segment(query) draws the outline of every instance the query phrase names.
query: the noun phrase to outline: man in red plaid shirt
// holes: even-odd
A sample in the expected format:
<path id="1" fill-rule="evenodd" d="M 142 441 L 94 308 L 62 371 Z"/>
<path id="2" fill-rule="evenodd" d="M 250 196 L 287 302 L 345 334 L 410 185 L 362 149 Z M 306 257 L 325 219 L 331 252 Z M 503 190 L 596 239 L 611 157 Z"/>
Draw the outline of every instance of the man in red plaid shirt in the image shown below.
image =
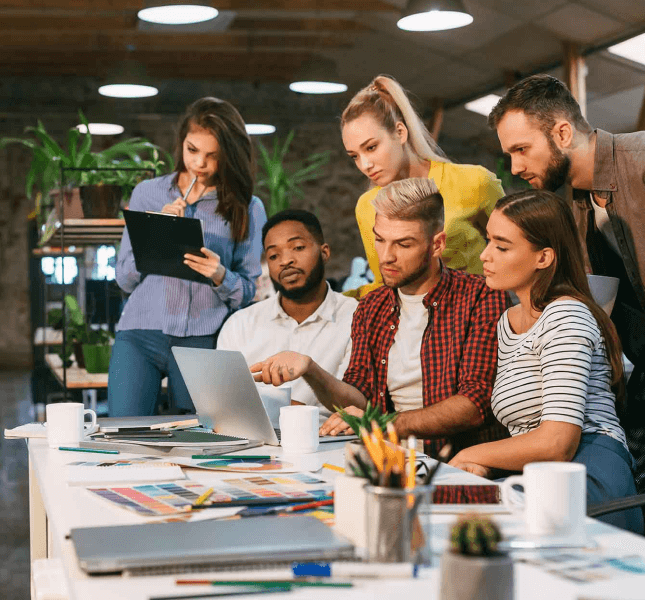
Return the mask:
<path id="1" fill-rule="evenodd" d="M 363 298 L 353 317 L 351 359 L 342 381 L 327 373 L 309 357 L 292 352 L 283 352 L 251 367 L 257 381 L 278 385 L 302 376 L 312 388 L 320 402 L 331 410 L 336 406 L 345 407 L 350 413 L 361 415 L 368 401 L 378 404 L 382 411 L 399 411 L 395 426 L 399 437 L 413 435 L 425 440 L 425 451 L 433 457 L 449 441 L 454 453 L 463 448 L 509 435 L 491 414 L 490 401 L 497 361 L 496 324 L 508 304 L 508 297 L 502 292 L 489 289 L 483 277 L 445 267 L 440 258 L 445 247 L 446 235 L 443 229 L 443 201 L 433 181 L 424 177 L 393 182 L 378 192 L 374 202 L 376 217 L 374 229 L 376 249 L 384 285 Z M 342 433 L 348 427 L 335 413 L 321 428 L 321 435 Z"/>

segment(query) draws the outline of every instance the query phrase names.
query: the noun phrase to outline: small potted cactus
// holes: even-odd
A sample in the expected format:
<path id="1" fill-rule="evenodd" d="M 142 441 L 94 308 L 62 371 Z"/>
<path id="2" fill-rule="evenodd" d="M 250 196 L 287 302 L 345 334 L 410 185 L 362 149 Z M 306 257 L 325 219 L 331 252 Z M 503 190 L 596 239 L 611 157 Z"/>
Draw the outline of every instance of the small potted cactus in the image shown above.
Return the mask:
<path id="1" fill-rule="evenodd" d="M 449 549 L 444 552 L 441 565 L 441 588 L 440 599 L 445 600 L 513 600 L 513 564 L 511 558 L 506 553 L 499 551 L 498 544 L 501 540 L 501 535 L 497 526 L 489 517 L 475 513 L 461 516 L 453 526 L 451 532 Z"/>

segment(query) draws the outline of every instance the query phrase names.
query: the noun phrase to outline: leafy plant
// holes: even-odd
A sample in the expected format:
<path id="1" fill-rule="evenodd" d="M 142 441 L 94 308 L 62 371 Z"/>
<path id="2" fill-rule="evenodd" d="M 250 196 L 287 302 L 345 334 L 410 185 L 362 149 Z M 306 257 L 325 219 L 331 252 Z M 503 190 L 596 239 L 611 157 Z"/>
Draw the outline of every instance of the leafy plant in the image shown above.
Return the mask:
<path id="1" fill-rule="evenodd" d="M 284 161 L 295 134 L 295 130 L 291 130 L 283 142 L 275 137 L 271 154 L 259 140 L 258 145 L 260 157 L 259 165 L 264 173 L 257 183 L 259 189 L 263 188 L 269 192 L 269 203 L 267 207 L 268 217 L 289 207 L 292 196 L 305 197 L 300 184 L 320 178 L 321 176 L 321 168 L 329 162 L 329 152 L 313 153 L 302 161 L 286 165 Z"/>
<path id="2" fill-rule="evenodd" d="M 453 553 L 461 554 L 471 556 L 492 556 L 500 554 L 497 547 L 502 538 L 499 528 L 489 517 L 475 513 L 461 516 L 452 528 L 450 539 L 450 548 Z"/>
<path id="3" fill-rule="evenodd" d="M 66 174 L 66 181 L 74 185 L 115 184 L 122 186 L 124 194 L 124 199 L 128 199 L 134 186 L 146 176 L 146 172 L 122 171 L 98 171 L 94 169 L 119 167 L 123 168 L 154 169 L 157 175 L 173 169 L 173 161 L 169 153 L 143 138 L 137 137 L 119 142 L 100 152 L 91 152 L 92 137 L 89 131 L 89 124 L 83 113 L 79 111 L 79 119 L 88 129 L 84 135 L 75 127 L 70 128 L 67 135 L 66 145 L 60 146 L 46 130 L 42 122 L 38 120 L 37 125 L 25 128 L 26 138 L 0 137 L 0 150 L 10 144 L 19 144 L 32 151 L 32 160 L 25 182 L 25 193 L 30 199 L 35 192 L 36 214 L 40 215 L 49 198 L 49 193 L 60 185 L 61 167 L 89 169 L 94 171 L 71 171 Z"/>
<path id="4" fill-rule="evenodd" d="M 394 421 L 399 413 L 382 413 L 377 406 L 373 406 L 368 401 L 364 414 L 360 417 L 349 414 L 344 408 L 334 407 L 341 418 L 351 427 L 355 434 L 360 436 L 360 428 L 363 427 L 368 431 L 372 431 L 372 422 L 375 421 L 382 431 L 386 431 L 387 423 Z"/>
<path id="5" fill-rule="evenodd" d="M 71 295 L 66 295 L 64 299 L 66 308 L 66 344 L 64 349 L 61 353 L 64 362 L 68 361 L 74 349 L 74 344 L 104 345 L 108 345 L 113 336 L 110 332 L 101 328 L 95 329 L 88 325 L 81 309 L 75 297 Z M 53 321 L 57 318 L 62 318 L 62 311 L 59 309 L 52 309 L 48 315 L 48 322 L 50 322 L 50 314 Z"/>

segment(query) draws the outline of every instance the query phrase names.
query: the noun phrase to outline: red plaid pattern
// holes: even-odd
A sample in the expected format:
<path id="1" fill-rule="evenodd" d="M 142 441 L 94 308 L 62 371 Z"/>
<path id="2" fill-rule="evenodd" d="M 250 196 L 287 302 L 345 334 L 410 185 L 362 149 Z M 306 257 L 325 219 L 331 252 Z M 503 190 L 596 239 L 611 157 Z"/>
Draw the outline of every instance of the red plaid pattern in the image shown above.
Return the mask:
<path id="1" fill-rule="evenodd" d="M 479 428 L 455 435 L 452 439 L 440 438 L 425 441 L 425 452 L 434 457 L 449 440 L 452 444 L 454 453 L 466 447 L 507 437 L 508 433 L 491 414 L 490 400 L 496 371 L 497 357 L 496 324 L 509 303 L 506 293 L 488 288 L 483 277 L 443 267 L 440 281 L 423 299 L 430 315 L 422 340 L 421 358 L 424 406 L 429 406 L 457 394 L 461 394 L 473 402 L 479 410 L 484 421 Z M 387 388 L 388 358 L 399 323 L 398 296 L 393 289 L 383 286 L 362 298 L 354 315 L 352 326 L 352 355 L 343 380 L 358 389 L 367 399 L 377 403 L 383 411 L 393 411 L 394 407 Z"/>

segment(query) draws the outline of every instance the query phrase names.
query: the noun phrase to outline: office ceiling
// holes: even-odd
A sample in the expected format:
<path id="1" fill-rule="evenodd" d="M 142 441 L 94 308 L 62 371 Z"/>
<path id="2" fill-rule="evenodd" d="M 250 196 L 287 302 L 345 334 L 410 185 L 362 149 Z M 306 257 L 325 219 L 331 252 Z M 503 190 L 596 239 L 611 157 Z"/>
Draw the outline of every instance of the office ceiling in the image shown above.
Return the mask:
<path id="1" fill-rule="evenodd" d="M 136 113 L 175 115 L 192 99 L 213 92 L 238 103 L 247 120 L 272 119 L 280 122 L 336 119 L 351 94 L 380 72 L 393 75 L 416 96 L 421 112 L 430 117 L 433 98 L 441 98 L 446 108 L 442 135 L 465 140 L 486 138 L 485 117 L 464 110 L 463 102 L 491 91 L 500 91 L 511 78 L 544 70 L 562 77 L 563 41 L 576 42 L 587 56 L 588 115 L 593 124 L 616 132 L 634 130 L 645 91 L 645 67 L 615 57 L 601 49 L 610 43 L 645 31 L 645 0 L 463 0 L 475 21 L 465 28 L 436 33 L 414 33 L 398 30 L 395 23 L 406 0 L 211 0 L 222 14 L 211 23 L 177 27 L 145 24 L 135 16 L 145 0 L 0 0 L 0 115 L 5 118 L 35 111 L 74 113 L 77 107 L 85 108 L 91 118 L 114 119 Z M 289 91 L 286 85 L 312 55 L 334 59 L 341 80 L 349 85 L 348 93 L 334 97 L 304 97 Z M 145 64 L 148 76 L 160 85 L 160 95 L 150 100 L 103 100 L 95 90 L 126 60 Z"/>

